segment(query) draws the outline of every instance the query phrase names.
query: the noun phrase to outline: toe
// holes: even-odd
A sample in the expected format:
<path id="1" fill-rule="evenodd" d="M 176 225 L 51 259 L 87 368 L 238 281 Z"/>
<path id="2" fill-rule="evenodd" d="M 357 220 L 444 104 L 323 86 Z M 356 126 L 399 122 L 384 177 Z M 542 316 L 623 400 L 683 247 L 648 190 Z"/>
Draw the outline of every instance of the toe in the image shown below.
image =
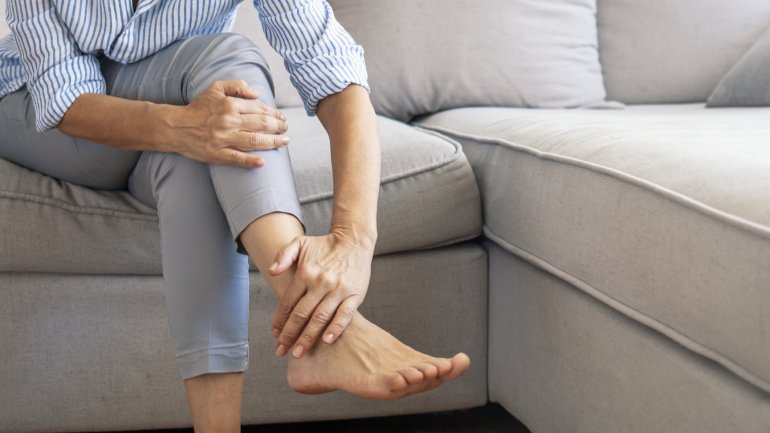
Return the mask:
<path id="1" fill-rule="evenodd" d="M 470 366 L 470 360 L 468 356 L 464 353 L 460 353 L 451 358 L 451 371 L 444 377 L 441 379 L 448 380 L 452 380 L 457 378 L 463 375 L 467 371 Z"/>
<path id="2" fill-rule="evenodd" d="M 453 368 L 452 362 L 450 359 L 442 358 L 432 358 L 429 362 L 434 365 L 437 369 L 438 373 L 438 377 L 441 378 L 451 372 Z"/>
<path id="3" fill-rule="evenodd" d="M 440 379 L 437 379 L 439 378 L 428 381 L 426 381 L 426 385 L 424 389 L 422 391 L 424 392 L 429 391 L 436 388 L 441 385 L 444 381 Z"/>
<path id="4" fill-rule="evenodd" d="M 388 374 L 384 376 L 384 381 L 387 388 L 392 393 L 397 393 L 403 391 L 407 388 L 409 384 L 404 376 L 400 373 L 394 372 L 395 373 Z"/>
<path id="5" fill-rule="evenodd" d="M 406 380 L 409 385 L 415 385 L 420 383 L 424 381 L 424 376 L 421 371 L 414 367 L 408 367 L 398 371 Z"/>
<path id="6" fill-rule="evenodd" d="M 422 362 L 414 365 L 414 367 L 421 371 L 423 375 L 426 380 L 432 380 L 438 377 L 438 369 L 435 365 L 426 362 Z"/>

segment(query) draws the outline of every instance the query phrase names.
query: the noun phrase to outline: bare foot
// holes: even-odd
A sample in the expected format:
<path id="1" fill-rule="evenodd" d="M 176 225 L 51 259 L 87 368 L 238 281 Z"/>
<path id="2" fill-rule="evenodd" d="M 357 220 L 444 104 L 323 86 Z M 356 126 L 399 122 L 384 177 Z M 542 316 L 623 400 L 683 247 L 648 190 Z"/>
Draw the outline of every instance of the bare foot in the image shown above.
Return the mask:
<path id="1" fill-rule="evenodd" d="M 341 337 L 331 345 L 319 341 L 312 351 L 300 359 L 290 357 L 288 369 L 288 385 L 297 392 L 312 394 L 343 390 L 360 397 L 375 399 L 396 399 L 435 388 L 445 381 L 456 379 L 466 372 L 471 363 L 467 355 L 460 353 L 449 359 L 432 357 L 413 350 L 379 327 L 357 314 Z"/>

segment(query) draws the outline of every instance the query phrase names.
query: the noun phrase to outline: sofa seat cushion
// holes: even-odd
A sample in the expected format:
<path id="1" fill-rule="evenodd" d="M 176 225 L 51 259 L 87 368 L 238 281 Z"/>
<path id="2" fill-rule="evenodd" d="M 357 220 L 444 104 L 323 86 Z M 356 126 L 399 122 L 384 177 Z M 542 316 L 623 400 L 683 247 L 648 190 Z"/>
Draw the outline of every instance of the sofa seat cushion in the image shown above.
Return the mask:
<path id="1" fill-rule="evenodd" d="M 93 274 L 161 274 L 161 264 L 157 215 L 154 210 L 143 205 L 125 191 L 97 191 L 58 181 L 0 159 L 0 272 L 51 272 Z M 459 144 L 429 131 L 422 131 L 396 121 L 379 118 L 382 148 L 382 177 L 379 204 L 377 254 L 419 249 L 453 243 L 481 234 L 480 198 L 473 174 Z M 301 107 L 282 110 L 287 115 L 292 142 L 289 146 L 299 197 L 308 234 L 322 234 L 329 230 L 332 208 L 332 177 L 328 138 L 317 119 L 307 117 Z"/>
<path id="2" fill-rule="evenodd" d="M 770 392 L 770 165 L 770 108 L 705 109 L 699 105 L 637 106 L 622 110 L 536 110 L 493 108 L 466 108 L 439 113 L 420 120 L 419 125 L 460 140 L 477 176 L 482 196 L 486 235 L 508 251 L 564 279 L 630 317 L 661 332 L 686 347 L 717 362 L 758 387 Z"/>

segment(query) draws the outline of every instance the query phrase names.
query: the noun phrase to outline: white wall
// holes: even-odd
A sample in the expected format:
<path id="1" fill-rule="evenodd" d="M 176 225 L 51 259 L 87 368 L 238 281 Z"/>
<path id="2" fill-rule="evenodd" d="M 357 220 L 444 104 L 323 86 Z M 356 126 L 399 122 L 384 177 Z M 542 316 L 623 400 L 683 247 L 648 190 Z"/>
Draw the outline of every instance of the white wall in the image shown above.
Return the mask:
<path id="1" fill-rule="evenodd" d="M 0 37 L 7 35 L 9 32 L 5 19 L 5 17 L 6 1 L 2 0 L 0 0 Z"/>

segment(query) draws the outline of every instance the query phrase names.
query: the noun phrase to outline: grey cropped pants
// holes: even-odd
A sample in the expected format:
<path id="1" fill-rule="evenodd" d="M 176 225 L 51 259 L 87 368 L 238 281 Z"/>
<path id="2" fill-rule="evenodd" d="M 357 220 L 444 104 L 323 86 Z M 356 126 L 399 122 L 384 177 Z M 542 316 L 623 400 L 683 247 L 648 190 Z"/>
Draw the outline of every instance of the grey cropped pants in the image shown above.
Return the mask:
<path id="1" fill-rule="evenodd" d="M 35 114 L 28 91 L 24 88 L 0 99 L 0 157 L 55 178 L 96 189 L 127 189 L 138 200 L 157 209 L 160 223 L 162 258 L 166 303 L 179 373 L 183 379 L 207 373 L 244 371 L 248 364 L 248 318 L 249 308 L 248 257 L 237 251 L 238 237 L 245 227 L 260 216 L 274 212 L 286 212 L 302 220 L 287 148 L 257 151 L 266 163 L 259 169 L 246 169 L 232 166 L 204 164 L 174 153 L 136 152 L 124 151 L 67 136 L 56 130 L 38 134 L 34 127 Z M 272 83 L 266 61 L 253 43 L 238 34 L 221 34 L 195 37 L 178 42 L 139 62 L 124 66 L 104 59 L 101 66 L 109 94 L 128 99 L 179 105 L 187 104 L 198 96 L 214 81 L 241 79 L 260 92 L 262 102 L 274 106 Z"/>

